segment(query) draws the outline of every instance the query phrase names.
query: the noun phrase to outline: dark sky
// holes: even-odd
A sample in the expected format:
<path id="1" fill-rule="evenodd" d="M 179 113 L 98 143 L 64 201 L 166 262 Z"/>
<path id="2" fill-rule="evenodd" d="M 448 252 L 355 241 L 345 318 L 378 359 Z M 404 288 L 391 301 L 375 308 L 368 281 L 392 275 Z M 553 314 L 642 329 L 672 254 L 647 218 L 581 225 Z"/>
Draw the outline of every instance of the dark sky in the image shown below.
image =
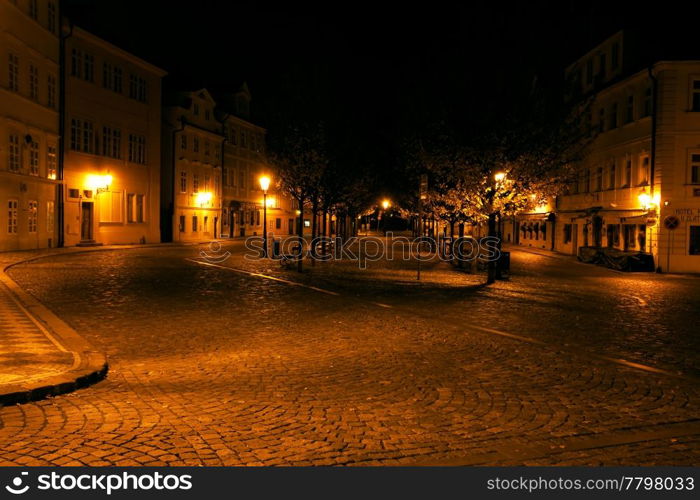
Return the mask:
<path id="1" fill-rule="evenodd" d="M 642 2 L 577 1 L 463 2 L 457 7 L 422 1 L 418 7 L 382 6 L 380 2 L 364 3 L 325 2 L 326 8 L 291 2 L 279 7 L 228 1 L 122 0 L 116 1 L 64 0 L 65 10 L 77 24 L 169 71 L 166 87 L 193 87 L 234 88 L 245 79 L 252 91 L 254 120 L 267 127 L 273 137 L 280 122 L 291 116 L 311 120 L 324 119 L 339 150 L 335 153 L 395 174 L 399 140 L 442 118 L 470 132 L 499 123 L 507 113 L 526 101 L 533 82 L 556 99 L 564 66 L 607 36 L 626 26 L 644 30 L 660 38 L 684 32 L 680 25 L 688 23 L 688 33 L 697 33 L 696 16 L 684 3 L 661 3 L 654 8 Z"/>

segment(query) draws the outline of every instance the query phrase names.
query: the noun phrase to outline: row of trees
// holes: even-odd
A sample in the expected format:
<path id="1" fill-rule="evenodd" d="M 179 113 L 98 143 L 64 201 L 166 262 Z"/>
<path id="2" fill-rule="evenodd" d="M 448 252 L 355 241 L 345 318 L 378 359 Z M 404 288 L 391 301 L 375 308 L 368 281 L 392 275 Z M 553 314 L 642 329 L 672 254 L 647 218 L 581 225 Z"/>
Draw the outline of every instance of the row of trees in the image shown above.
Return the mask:
<path id="1" fill-rule="evenodd" d="M 347 159 L 329 152 L 328 137 L 323 123 L 315 124 L 298 124 L 288 127 L 278 139 L 270 155 L 271 162 L 275 168 L 279 181 L 279 187 L 294 199 L 301 213 L 297 220 L 297 236 L 303 239 L 305 213 L 311 214 L 312 228 L 312 237 L 321 236 L 331 236 L 326 234 L 329 218 L 335 215 L 337 236 L 343 239 L 355 234 L 357 230 L 357 219 L 371 203 L 374 197 L 373 178 L 370 172 L 357 163 L 348 163 Z M 304 264 L 300 254 L 297 264 L 300 273 Z"/>
<path id="2" fill-rule="evenodd" d="M 455 236 L 455 226 L 459 227 L 459 236 L 463 236 L 465 224 L 488 224 L 490 235 L 496 235 L 496 225 L 499 218 L 533 210 L 564 191 L 575 178 L 574 164 L 584 155 L 588 139 L 580 125 L 580 117 L 587 113 L 585 106 L 577 108 L 577 113 L 559 108 L 553 113 L 550 109 L 534 106 L 536 111 L 488 133 L 466 136 L 456 133 L 455 128 L 443 123 L 404 142 L 402 150 L 404 170 L 396 184 L 403 184 L 404 197 L 398 201 L 405 214 L 443 221 L 450 227 L 451 236 Z M 276 168 L 281 188 L 295 199 L 301 213 L 297 229 L 298 236 L 303 237 L 304 213 L 312 215 L 312 235 L 326 236 L 327 218 L 334 214 L 339 222 L 337 234 L 343 238 L 355 233 L 357 218 L 375 204 L 379 194 L 376 188 L 376 176 L 347 154 L 350 148 L 336 148 L 330 143 L 323 123 L 288 126 L 276 139 L 270 158 Z M 419 178 L 424 175 L 429 177 L 429 191 L 423 200 L 419 201 Z M 495 269 L 489 269 L 489 282 L 495 278 Z M 298 269 L 303 267 L 299 258 Z"/>

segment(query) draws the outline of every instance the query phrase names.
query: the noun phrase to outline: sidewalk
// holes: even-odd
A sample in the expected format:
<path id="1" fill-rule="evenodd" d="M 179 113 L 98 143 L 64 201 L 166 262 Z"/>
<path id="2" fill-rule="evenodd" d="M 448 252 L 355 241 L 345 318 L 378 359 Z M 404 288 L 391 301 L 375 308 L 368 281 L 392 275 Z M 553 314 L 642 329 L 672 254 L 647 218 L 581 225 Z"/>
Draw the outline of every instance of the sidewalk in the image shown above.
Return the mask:
<path id="1" fill-rule="evenodd" d="M 95 349 L 74 330 L 33 297 L 21 289 L 5 272 L 14 265 L 50 256 L 86 252 L 159 246 L 163 244 L 148 245 L 126 245 L 80 248 L 48 249 L 0 253 L 0 406 L 32 401 L 72 391 L 99 381 L 106 376 L 108 369 L 106 357 Z"/>

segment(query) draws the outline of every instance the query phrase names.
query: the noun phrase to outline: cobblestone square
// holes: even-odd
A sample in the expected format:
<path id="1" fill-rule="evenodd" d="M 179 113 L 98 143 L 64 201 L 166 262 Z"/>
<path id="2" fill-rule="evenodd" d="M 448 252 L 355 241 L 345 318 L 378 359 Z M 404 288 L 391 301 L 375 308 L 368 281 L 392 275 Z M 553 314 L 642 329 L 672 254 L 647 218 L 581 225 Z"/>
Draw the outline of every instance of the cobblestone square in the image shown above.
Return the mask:
<path id="1" fill-rule="evenodd" d="M 363 272 L 345 263 L 318 263 L 301 275 L 268 261 L 245 261 L 241 241 L 224 245 L 233 257 L 214 266 L 202 261 L 199 246 L 177 246 L 90 252 L 49 257 L 13 267 L 9 276 L 109 357 L 110 370 L 106 380 L 66 395 L 0 409 L 0 465 L 361 465 L 456 464 L 543 465 L 696 465 L 700 457 L 697 314 L 700 309 L 700 278 L 617 273 L 564 258 L 513 250 L 511 279 L 483 288 L 483 276 L 457 272 L 444 263 L 427 266 L 418 284 L 411 264 L 375 263 Z"/>

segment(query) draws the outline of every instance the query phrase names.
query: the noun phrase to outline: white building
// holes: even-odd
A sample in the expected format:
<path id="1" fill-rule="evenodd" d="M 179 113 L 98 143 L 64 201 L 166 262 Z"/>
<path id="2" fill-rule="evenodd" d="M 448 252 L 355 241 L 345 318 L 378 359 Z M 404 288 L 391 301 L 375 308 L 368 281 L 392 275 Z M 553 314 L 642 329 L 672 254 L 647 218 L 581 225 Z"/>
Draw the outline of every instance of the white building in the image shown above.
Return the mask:
<path id="1" fill-rule="evenodd" d="M 578 166 L 579 177 L 566 194 L 532 214 L 520 214 L 515 224 L 506 226 L 506 237 L 522 245 L 549 249 L 577 255 L 582 247 L 605 247 L 651 254 L 658 269 L 665 272 L 700 272 L 700 51 L 698 60 L 662 60 L 640 67 L 631 50 L 625 48 L 626 34 L 619 32 L 586 54 L 567 69 L 567 73 L 582 96 L 590 96 L 593 100 L 588 122 L 594 137 L 588 157 Z M 677 226 L 670 231 L 665 225 Z"/>
<path id="2" fill-rule="evenodd" d="M 0 212 L 0 251 L 53 247 L 59 245 L 57 224 L 59 183 L 58 178 L 59 128 L 59 73 L 58 2 L 51 0 L 0 0 L 0 202 L 3 208 Z"/>

